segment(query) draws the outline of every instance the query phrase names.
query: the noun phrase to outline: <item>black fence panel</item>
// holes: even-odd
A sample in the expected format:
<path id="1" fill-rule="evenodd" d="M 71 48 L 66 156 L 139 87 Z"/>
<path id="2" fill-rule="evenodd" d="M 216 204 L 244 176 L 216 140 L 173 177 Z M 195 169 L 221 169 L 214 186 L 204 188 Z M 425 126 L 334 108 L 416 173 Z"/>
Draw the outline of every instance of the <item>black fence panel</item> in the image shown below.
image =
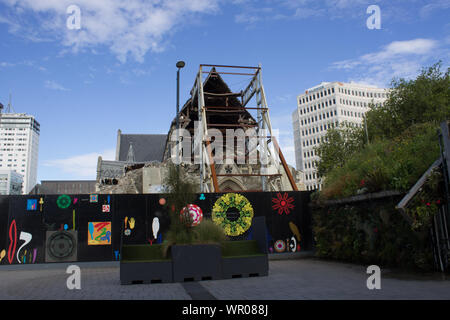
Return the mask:
<path id="1" fill-rule="evenodd" d="M 39 263 L 78 261 L 110 261 L 119 260 L 121 244 L 149 244 L 162 243 L 170 224 L 166 196 L 162 194 L 118 194 L 114 195 L 92 194 L 82 195 L 48 195 L 0 196 L 0 252 L 3 256 L 0 264 Z M 239 196 L 244 196 L 253 209 L 254 217 L 264 216 L 266 221 L 268 253 L 295 252 L 312 249 L 311 213 L 309 207 L 309 192 L 240 192 Z M 194 203 L 202 209 L 204 219 L 211 218 L 215 204 L 225 193 L 198 194 Z M 248 228 L 237 235 L 229 236 L 230 240 L 253 239 L 251 223 Z M 226 213 L 226 218 L 234 222 L 240 215 L 239 211 L 230 207 Z"/>

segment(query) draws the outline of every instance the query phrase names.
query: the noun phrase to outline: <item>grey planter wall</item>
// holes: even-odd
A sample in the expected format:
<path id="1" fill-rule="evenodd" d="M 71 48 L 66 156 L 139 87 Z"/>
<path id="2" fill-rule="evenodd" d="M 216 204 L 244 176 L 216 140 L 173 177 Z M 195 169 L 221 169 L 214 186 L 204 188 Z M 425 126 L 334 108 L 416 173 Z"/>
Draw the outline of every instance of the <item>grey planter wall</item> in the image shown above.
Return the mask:
<path id="1" fill-rule="evenodd" d="M 181 282 L 190 280 L 197 281 L 209 279 L 214 280 L 222 278 L 222 263 L 221 250 L 219 245 L 214 245 L 175 245 L 171 247 L 171 253 L 173 265 L 173 282 Z"/>
<path id="2" fill-rule="evenodd" d="M 256 276 L 267 276 L 269 268 L 268 265 L 268 259 L 267 255 L 262 255 L 260 256 L 255 256 L 249 257 L 241 256 L 243 257 L 223 258 L 222 261 L 222 278 L 226 279 Z"/>
<path id="3" fill-rule="evenodd" d="M 168 260 L 163 262 L 143 262 L 139 261 L 131 262 L 120 262 L 120 281 L 122 285 L 129 284 L 152 283 L 168 283 L 173 282 L 172 261 Z"/>

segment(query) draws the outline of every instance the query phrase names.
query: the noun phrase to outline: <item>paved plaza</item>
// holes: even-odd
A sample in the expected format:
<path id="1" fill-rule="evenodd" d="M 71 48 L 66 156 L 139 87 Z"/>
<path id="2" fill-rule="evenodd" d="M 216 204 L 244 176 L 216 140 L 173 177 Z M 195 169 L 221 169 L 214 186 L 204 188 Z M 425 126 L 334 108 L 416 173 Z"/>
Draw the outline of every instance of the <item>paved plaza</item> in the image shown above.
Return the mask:
<path id="1" fill-rule="evenodd" d="M 269 276 L 183 283 L 119 285 L 119 262 L 75 263 L 81 270 L 81 289 L 68 290 L 66 282 L 69 276 L 65 271 L 70 264 L 0 265 L 0 299 L 45 299 L 68 300 L 72 299 L 105 300 L 136 300 L 259 300 L 310 300 L 361 299 L 365 300 L 380 299 L 450 299 L 450 276 L 439 274 L 411 274 L 397 273 L 387 270 L 382 270 L 380 290 L 369 290 L 366 285 L 368 277 L 365 266 L 319 260 L 314 258 L 300 258 L 302 259 L 269 260 Z"/>

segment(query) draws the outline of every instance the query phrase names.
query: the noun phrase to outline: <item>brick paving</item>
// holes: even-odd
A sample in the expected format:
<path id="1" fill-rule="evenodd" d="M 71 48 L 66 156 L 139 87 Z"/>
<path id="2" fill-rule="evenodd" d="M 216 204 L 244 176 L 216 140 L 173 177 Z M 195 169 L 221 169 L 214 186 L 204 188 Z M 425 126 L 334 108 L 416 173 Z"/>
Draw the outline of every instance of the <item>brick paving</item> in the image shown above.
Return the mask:
<path id="1" fill-rule="evenodd" d="M 368 275 L 364 266 L 325 261 L 312 258 L 273 260 L 269 262 L 269 276 L 223 280 L 209 280 L 191 284 L 187 283 L 120 285 L 119 276 L 119 264 L 115 262 L 89 263 L 73 263 L 81 267 L 81 290 L 69 290 L 65 284 L 69 276 L 66 272 L 66 267 L 72 264 L 53 264 L 0 266 L 0 299 L 59 300 L 83 299 L 92 300 L 189 300 L 193 299 L 244 300 L 307 300 L 362 299 L 366 300 L 379 299 L 450 299 L 450 277 L 439 274 L 429 275 L 413 274 L 398 274 L 382 269 L 381 290 L 370 290 L 365 286 Z"/>

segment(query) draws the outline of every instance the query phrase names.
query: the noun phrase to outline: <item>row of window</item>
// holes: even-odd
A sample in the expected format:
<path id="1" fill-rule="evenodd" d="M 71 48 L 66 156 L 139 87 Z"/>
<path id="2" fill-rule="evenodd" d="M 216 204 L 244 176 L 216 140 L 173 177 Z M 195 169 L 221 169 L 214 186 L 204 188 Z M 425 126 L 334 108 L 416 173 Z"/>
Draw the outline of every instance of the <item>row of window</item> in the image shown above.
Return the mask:
<path id="1" fill-rule="evenodd" d="M 333 123 L 330 123 L 315 127 L 304 130 L 302 130 L 302 136 L 313 134 L 328 130 L 328 129 L 337 127 L 338 126 L 338 122 L 337 121 Z M 320 132 L 319 130 L 320 128 Z"/>
<path id="2" fill-rule="evenodd" d="M 332 118 L 333 114 L 335 117 L 337 114 L 337 110 L 333 110 L 330 112 L 324 113 L 314 116 L 308 118 L 303 120 L 303 118 L 300 122 L 302 126 L 322 120 L 330 118 L 330 115 Z"/>
<path id="3" fill-rule="evenodd" d="M 23 136 L 28 134 L 26 133 L 18 133 L 20 132 L 14 133 L 15 132 L 11 133 L 1 133 L 0 135 L 5 136 L 13 136 L 17 135 L 17 136 L 21 135 Z M 24 129 L 17 129 L 20 130 L 26 130 Z"/>
<path id="4" fill-rule="evenodd" d="M 314 150 L 312 150 L 310 151 L 304 152 L 304 158 L 306 158 L 313 157 L 315 154 Z"/>
<path id="5" fill-rule="evenodd" d="M 368 103 L 364 102 L 356 101 L 352 100 L 348 100 L 340 98 L 340 103 L 345 105 L 359 107 L 368 107 L 369 105 Z M 373 104 L 377 107 L 380 107 L 384 104 L 380 102 L 378 102 Z"/>
<path id="6" fill-rule="evenodd" d="M 4 128 L 0 128 L 1 131 L 13 131 L 17 130 L 22 131 L 26 130 L 29 128 L 12 127 L 14 128 L 8 127 L 6 128 L 2 127 Z"/>
<path id="7" fill-rule="evenodd" d="M 16 162 L 19 160 L 15 159 L 7 159 L 8 162 L 12 162 L 12 161 Z M 22 159 L 22 162 L 25 162 L 25 159 Z M 0 158 L 0 162 L 4 160 Z M 5 160 L 6 162 L 6 159 Z"/>
<path id="8" fill-rule="evenodd" d="M 336 104 L 336 100 L 334 99 L 330 100 L 328 100 L 313 106 L 300 109 L 300 114 L 305 114 L 309 112 L 311 112 L 325 108 Z"/>
<path id="9" fill-rule="evenodd" d="M 308 186 L 306 187 L 308 191 L 318 190 L 320 185 L 316 184 L 314 185 Z"/>
<path id="10" fill-rule="evenodd" d="M 324 136 L 320 137 L 302 141 L 303 142 L 303 147 L 314 146 L 319 143 L 324 141 L 328 141 L 328 138 Z"/>
<path id="11" fill-rule="evenodd" d="M 323 97 L 329 95 L 334 94 L 335 92 L 334 88 L 329 88 L 319 92 L 315 93 L 304 97 L 300 99 L 299 100 L 299 104 L 303 104 L 309 102 Z"/>
<path id="12" fill-rule="evenodd" d="M 387 97 L 386 93 L 373 92 L 369 92 L 352 90 L 344 88 L 338 88 L 338 92 L 341 93 L 348 95 L 364 97 L 371 98 L 385 98 Z"/>
<path id="13" fill-rule="evenodd" d="M 314 180 L 319 177 L 317 175 L 316 173 L 312 173 L 310 174 L 306 174 L 305 177 L 306 181 L 313 180 Z"/>
<path id="14" fill-rule="evenodd" d="M 314 161 L 310 161 L 305 163 L 304 162 L 304 167 L 305 171 L 307 169 L 315 169 L 316 167 L 316 165 Z"/>
<path id="15" fill-rule="evenodd" d="M 8 164 L 8 165 L 3 166 L 5 167 L 17 167 L 17 165 L 15 165 Z M 0 167 L 3 167 L 2 163 L 1 165 L 0 163 Z M 21 170 L 21 172 L 25 172 L 25 170 Z"/>
<path id="16" fill-rule="evenodd" d="M 341 115 L 349 117 L 353 117 L 362 118 L 364 115 L 365 114 L 361 112 L 357 112 L 355 111 L 356 112 L 346 110 L 342 110 L 341 108 Z"/>

